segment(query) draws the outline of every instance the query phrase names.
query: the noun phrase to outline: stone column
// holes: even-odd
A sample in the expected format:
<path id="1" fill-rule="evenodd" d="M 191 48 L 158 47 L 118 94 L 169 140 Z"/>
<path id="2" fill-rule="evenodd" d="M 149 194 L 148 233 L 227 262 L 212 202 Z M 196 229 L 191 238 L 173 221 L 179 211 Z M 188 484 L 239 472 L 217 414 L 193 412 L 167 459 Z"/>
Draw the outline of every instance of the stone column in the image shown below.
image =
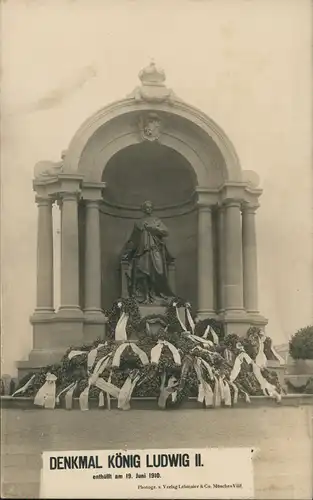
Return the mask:
<path id="1" fill-rule="evenodd" d="M 53 200 L 48 197 L 36 196 L 36 202 L 38 206 L 37 251 L 37 303 L 35 313 L 50 313 L 54 312 L 54 292 L 53 253 L 53 233 L 52 210 L 52 206 Z"/>
<path id="2" fill-rule="evenodd" d="M 225 284 L 224 282 L 225 309 L 226 313 L 229 311 L 239 311 L 243 310 L 243 278 L 242 255 L 242 241 L 241 218 L 241 202 L 238 200 L 227 200 L 224 202 L 225 208 L 224 224 L 225 238 Z"/>
<path id="3" fill-rule="evenodd" d="M 85 313 L 95 315 L 102 315 L 101 306 L 101 258 L 100 237 L 99 200 L 86 200 L 86 228 L 85 251 Z"/>
<path id="4" fill-rule="evenodd" d="M 79 250 L 78 227 L 78 192 L 63 192 L 61 195 L 61 280 L 61 304 L 59 310 L 60 313 L 71 316 L 80 315 L 82 314 L 79 304 Z"/>
<path id="5" fill-rule="evenodd" d="M 247 312 L 258 313 L 258 294 L 257 271 L 257 244 L 256 239 L 255 212 L 259 205 L 244 205 L 242 212 L 242 230 L 243 252 L 243 282 L 244 302 L 244 306 Z"/>
<path id="6" fill-rule="evenodd" d="M 224 274 L 225 260 L 224 255 L 225 257 L 224 224 L 224 207 L 220 206 L 217 211 L 218 241 L 218 282 L 217 291 L 218 295 L 217 299 L 218 307 L 219 312 L 223 312 L 225 308 L 224 291 Z"/>
<path id="7" fill-rule="evenodd" d="M 212 207 L 204 204 L 199 204 L 198 213 L 198 315 L 204 317 L 214 313 L 214 288 L 213 265 L 213 244 L 212 240 L 213 236 L 212 225 Z"/>

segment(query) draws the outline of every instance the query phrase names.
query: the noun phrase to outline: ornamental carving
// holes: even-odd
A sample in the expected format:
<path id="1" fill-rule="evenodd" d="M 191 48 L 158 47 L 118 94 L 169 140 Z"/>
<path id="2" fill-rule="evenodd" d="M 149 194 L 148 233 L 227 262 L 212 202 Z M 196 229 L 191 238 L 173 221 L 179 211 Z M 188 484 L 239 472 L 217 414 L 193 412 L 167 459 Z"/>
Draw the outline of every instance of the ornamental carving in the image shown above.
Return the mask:
<path id="1" fill-rule="evenodd" d="M 66 151 L 64 150 L 61 155 L 61 161 L 57 162 L 47 161 L 41 161 L 36 164 L 34 170 L 34 178 L 40 180 L 54 178 L 58 176 L 58 174 L 63 173 L 63 166 L 66 154 Z"/>
<path id="2" fill-rule="evenodd" d="M 160 137 L 161 129 L 161 121 L 157 114 L 150 114 L 146 116 L 141 116 L 139 120 L 139 127 L 142 140 L 154 141 L 158 141 Z"/>

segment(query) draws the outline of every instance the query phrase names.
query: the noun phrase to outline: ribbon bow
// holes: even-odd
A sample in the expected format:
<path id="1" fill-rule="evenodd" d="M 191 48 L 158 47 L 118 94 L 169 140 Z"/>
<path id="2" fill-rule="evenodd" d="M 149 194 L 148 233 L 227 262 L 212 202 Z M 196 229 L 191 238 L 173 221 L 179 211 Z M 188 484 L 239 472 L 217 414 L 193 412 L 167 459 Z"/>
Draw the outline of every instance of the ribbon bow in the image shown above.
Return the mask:
<path id="1" fill-rule="evenodd" d="M 135 375 L 131 375 L 127 378 L 122 387 L 119 394 L 118 399 L 118 408 L 124 410 L 124 411 L 130 409 L 130 400 L 134 389 L 141 375 L 137 372 Z"/>
<path id="2" fill-rule="evenodd" d="M 274 385 L 270 384 L 263 376 L 261 372 L 261 368 L 255 363 L 247 353 L 241 352 L 236 358 L 232 371 L 230 375 L 230 381 L 234 382 L 240 373 L 242 364 L 244 360 L 253 367 L 253 373 L 259 383 L 264 395 L 272 397 L 278 402 L 282 401 L 281 400 L 281 394 L 279 394 Z"/>
<path id="3" fill-rule="evenodd" d="M 165 340 L 158 340 L 157 344 L 151 349 L 151 354 L 150 352 L 151 359 L 151 363 L 158 364 L 162 351 L 165 345 L 171 351 L 175 364 L 180 365 L 181 365 L 181 357 L 177 349 L 174 345 L 169 342 Z"/>
<path id="4" fill-rule="evenodd" d="M 122 355 L 125 350 L 129 347 L 133 350 L 134 354 L 138 355 L 139 358 L 143 365 L 145 365 L 149 364 L 149 360 L 147 354 L 134 343 L 132 342 L 123 342 L 116 350 L 113 359 L 112 363 L 112 367 L 119 367 L 120 365 L 120 360 Z"/>
<path id="5" fill-rule="evenodd" d="M 219 340 L 218 336 L 215 331 L 211 325 L 208 325 L 206 328 L 206 329 L 202 338 L 205 339 L 207 339 L 208 335 L 211 333 L 213 341 L 213 343 L 217 345 L 219 344 Z"/>
<path id="6" fill-rule="evenodd" d="M 54 409 L 56 401 L 55 395 L 56 391 L 56 383 L 57 377 L 49 372 L 46 375 L 46 380 L 42 387 L 40 388 L 35 397 L 34 402 L 35 405 L 42 406 L 45 408 Z"/>

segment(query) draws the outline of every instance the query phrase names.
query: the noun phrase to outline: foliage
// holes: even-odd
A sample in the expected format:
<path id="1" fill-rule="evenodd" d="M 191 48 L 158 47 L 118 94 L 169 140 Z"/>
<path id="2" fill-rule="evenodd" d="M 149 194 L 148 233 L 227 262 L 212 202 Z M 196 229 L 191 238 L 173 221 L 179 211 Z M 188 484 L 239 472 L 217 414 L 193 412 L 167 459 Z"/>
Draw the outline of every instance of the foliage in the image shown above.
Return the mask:
<path id="1" fill-rule="evenodd" d="M 309 325 L 297 331 L 291 339 L 289 343 L 289 352 L 293 359 L 313 359 L 313 325 Z"/>
<path id="2" fill-rule="evenodd" d="M 73 397 L 78 397 L 87 386 L 92 371 L 89 370 L 87 364 L 88 352 L 97 347 L 96 357 L 93 367 L 101 360 L 107 357 L 108 363 L 100 376 L 120 389 L 129 376 L 135 373 L 140 375 L 131 397 L 148 397 L 159 398 L 162 386 L 167 387 L 169 380 L 175 377 L 177 384 L 174 398 L 168 397 L 165 407 L 176 408 L 187 398 L 198 395 L 199 385 L 199 374 L 196 369 L 197 363 L 201 366 L 201 379 L 211 386 L 212 392 L 217 388 L 217 380 L 230 381 L 230 377 L 236 357 L 243 351 L 250 353 L 253 360 L 256 355 L 255 348 L 258 331 L 250 330 L 244 340 L 233 334 L 225 335 L 223 324 L 210 318 L 197 322 L 192 314 L 195 327 L 193 332 L 190 325 L 184 330 L 177 316 L 177 308 L 188 308 L 191 315 L 191 306 L 178 297 L 169 302 L 165 315 L 152 315 L 141 319 L 138 304 L 132 299 L 118 299 L 107 313 L 108 319 L 108 337 L 105 342 L 98 339 L 91 344 L 70 347 L 65 353 L 60 363 L 44 367 L 35 374 L 33 382 L 23 395 L 34 396 L 45 382 L 47 372 L 53 373 L 57 377 L 56 386 L 56 394 L 73 382 L 77 382 Z M 142 360 L 128 343 L 120 356 L 118 366 L 112 364 L 116 351 L 120 345 L 114 341 L 114 332 L 122 311 L 128 314 L 127 333 L 129 338 L 134 332 L 138 340 L 136 344 L 150 359 L 152 350 L 158 343 L 160 356 L 156 363 L 143 364 Z M 244 361 L 236 381 L 239 397 L 264 394 L 256 378 L 250 365 Z M 275 373 L 263 370 L 262 375 L 282 393 Z M 90 388 L 90 397 L 98 398 L 100 391 L 93 384 Z M 160 324 L 159 330 L 147 328 L 148 322 Z M 19 387 L 23 386 L 33 374 L 29 374 L 20 381 Z M 83 351 L 69 359 L 68 355 L 72 351 Z M 209 333 L 208 326 L 212 327 L 215 333 L 214 337 Z M 230 384 L 230 392 L 234 395 L 234 387 Z M 205 342 L 201 341 L 207 331 Z M 216 334 L 218 338 L 218 345 L 216 339 Z M 176 358 L 178 353 L 180 360 Z"/>

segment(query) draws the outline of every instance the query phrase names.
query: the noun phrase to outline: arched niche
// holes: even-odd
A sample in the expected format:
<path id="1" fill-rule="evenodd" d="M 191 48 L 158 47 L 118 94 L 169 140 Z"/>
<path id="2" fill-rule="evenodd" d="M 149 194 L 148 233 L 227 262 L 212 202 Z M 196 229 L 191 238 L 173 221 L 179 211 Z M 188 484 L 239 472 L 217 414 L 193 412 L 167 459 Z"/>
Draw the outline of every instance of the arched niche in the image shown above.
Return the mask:
<path id="1" fill-rule="evenodd" d="M 102 280 L 105 285 L 102 292 L 102 304 L 105 309 L 121 292 L 120 267 L 120 260 L 121 250 L 131 233 L 133 225 L 135 219 L 141 217 L 140 206 L 146 199 L 150 199 L 154 205 L 156 214 L 163 220 L 169 230 L 168 247 L 175 259 L 176 292 L 183 294 L 188 288 L 189 300 L 197 304 L 197 212 L 196 208 L 197 198 L 196 194 L 197 180 L 194 170 L 184 156 L 169 147 L 153 142 L 147 142 L 129 146 L 121 150 L 112 157 L 103 170 L 102 181 L 106 184 L 100 209 L 101 253 L 101 262 Z"/>

